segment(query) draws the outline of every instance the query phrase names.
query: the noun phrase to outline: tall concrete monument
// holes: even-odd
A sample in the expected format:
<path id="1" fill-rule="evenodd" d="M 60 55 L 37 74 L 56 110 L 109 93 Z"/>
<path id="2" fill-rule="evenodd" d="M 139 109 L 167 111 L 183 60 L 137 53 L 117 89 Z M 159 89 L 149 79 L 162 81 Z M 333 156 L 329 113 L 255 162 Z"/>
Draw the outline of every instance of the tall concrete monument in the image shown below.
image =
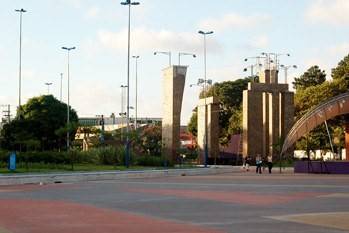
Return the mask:
<path id="1" fill-rule="evenodd" d="M 259 77 L 259 83 L 248 83 L 248 89 L 243 92 L 243 156 L 246 157 L 248 155 L 254 157 L 258 154 L 265 156 L 271 155 L 276 156 L 278 152 L 275 149 L 275 144 L 280 143 L 280 139 L 285 138 L 288 132 L 292 128 L 294 116 L 293 92 L 288 91 L 288 84 L 278 84 L 278 69 L 266 69 Z"/>
<path id="2" fill-rule="evenodd" d="M 219 152 L 219 102 L 217 97 L 207 97 L 205 102 L 205 99 L 199 99 L 197 119 L 198 124 L 197 141 L 199 149 L 199 154 L 200 164 L 204 164 L 205 160 L 205 134 L 207 131 L 207 136 L 208 158 L 210 160 L 214 160 L 218 158 Z"/>
<path id="3" fill-rule="evenodd" d="M 185 82 L 187 67 L 185 66 L 171 66 L 164 69 L 163 72 L 163 107 L 162 130 L 162 145 L 164 156 L 165 154 L 169 160 L 176 161 L 177 157 L 177 150 L 180 146 L 180 123 L 181 113 L 183 94 Z"/>

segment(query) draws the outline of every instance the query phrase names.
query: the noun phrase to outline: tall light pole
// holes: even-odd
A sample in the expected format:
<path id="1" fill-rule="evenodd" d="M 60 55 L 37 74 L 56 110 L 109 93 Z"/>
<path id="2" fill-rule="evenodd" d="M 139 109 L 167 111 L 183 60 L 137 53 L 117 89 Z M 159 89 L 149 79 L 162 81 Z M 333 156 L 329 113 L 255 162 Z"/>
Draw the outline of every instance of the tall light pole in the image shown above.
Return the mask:
<path id="1" fill-rule="evenodd" d="M 213 34 L 213 31 L 209 31 L 205 32 L 201 30 L 197 32 L 202 35 L 203 35 L 204 39 L 204 94 L 205 114 L 205 141 L 204 139 L 205 145 L 205 159 L 204 166 L 207 167 L 208 163 L 208 145 L 207 128 L 207 108 L 206 97 L 207 99 L 206 93 L 207 75 L 207 71 L 206 66 L 207 68 L 206 55 L 206 35 Z"/>
<path id="2" fill-rule="evenodd" d="M 245 72 L 249 71 L 247 70 L 250 69 L 251 75 L 251 77 L 254 77 L 254 69 L 255 67 L 258 68 L 262 66 L 262 64 L 253 64 L 255 65 L 250 65 L 246 67 L 245 67 L 243 71 Z"/>
<path id="3" fill-rule="evenodd" d="M 49 95 L 49 86 L 53 84 L 51 83 L 46 82 L 45 84 L 47 87 L 47 95 Z"/>
<path id="4" fill-rule="evenodd" d="M 133 56 L 131 57 L 135 59 L 135 78 L 136 83 L 135 92 L 136 92 L 135 97 L 135 129 L 137 129 L 137 121 L 138 105 L 138 60 L 140 56 L 136 55 L 137 56 Z"/>
<path id="5" fill-rule="evenodd" d="M 141 3 L 137 2 L 133 2 L 130 0 L 125 0 L 125 2 L 121 2 L 121 6 L 122 5 L 128 6 L 128 44 L 127 63 L 127 124 L 126 147 L 126 153 L 125 164 L 128 169 L 129 165 L 130 153 L 129 148 L 129 109 L 129 87 L 130 65 L 130 24 L 131 18 L 130 20 L 131 12 L 131 5 L 138 5 Z"/>
<path id="6" fill-rule="evenodd" d="M 19 102 L 18 111 L 20 112 L 21 107 L 21 80 L 22 70 L 21 72 L 22 64 L 22 14 L 26 12 L 28 12 L 22 8 L 23 9 L 17 9 L 14 11 L 19 12 L 20 18 L 20 32 L 19 49 Z M 20 114 L 19 112 L 19 116 Z"/>
<path id="7" fill-rule="evenodd" d="M 257 72 L 256 74 L 260 73 L 261 69 L 263 65 L 262 63 L 261 65 L 261 59 L 266 59 L 266 57 L 264 56 L 256 56 L 252 57 L 248 57 L 243 60 L 246 62 L 252 59 L 255 60 L 255 67 L 257 67 Z M 244 70 L 245 72 L 245 69 Z"/>
<path id="8" fill-rule="evenodd" d="M 284 65 L 280 65 L 281 68 L 284 69 L 284 81 L 286 85 L 287 83 L 288 70 L 291 68 L 297 69 L 298 67 L 295 65 L 286 65 L 288 66 Z"/>
<path id="9" fill-rule="evenodd" d="M 288 53 L 277 53 L 273 55 L 275 56 L 275 62 L 277 70 L 279 70 L 280 66 L 279 68 L 280 64 L 279 57 L 282 56 L 288 56 L 289 58 L 290 54 Z"/>
<path id="10" fill-rule="evenodd" d="M 172 64 L 171 59 L 172 55 L 170 51 L 166 52 L 162 51 L 158 51 L 154 52 L 154 55 L 161 54 L 167 55 L 169 59 L 169 66 L 173 65 Z"/>
<path id="11" fill-rule="evenodd" d="M 62 87 L 63 77 L 63 73 L 60 73 L 60 100 L 62 103 Z"/>
<path id="12" fill-rule="evenodd" d="M 122 85 L 120 86 L 121 90 L 121 112 L 119 114 L 121 118 L 121 141 L 123 141 L 123 134 L 124 128 L 123 130 L 124 124 L 124 119 L 126 115 L 124 108 L 125 104 L 124 102 L 125 96 L 125 90 L 127 87 L 126 85 Z"/>
<path id="13" fill-rule="evenodd" d="M 196 54 L 191 53 L 179 52 L 178 57 L 178 63 L 179 67 L 181 63 L 180 64 L 180 60 L 181 56 L 187 55 L 188 56 L 193 56 L 191 57 L 196 58 Z"/>
<path id="14" fill-rule="evenodd" d="M 76 47 L 62 47 L 62 49 L 67 51 L 67 103 L 67 137 L 67 150 L 68 152 L 70 147 L 69 136 L 69 132 L 70 128 L 69 123 L 70 125 L 70 118 L 69 120 L 70 114 L 70 51 L 76 49 Z"/>

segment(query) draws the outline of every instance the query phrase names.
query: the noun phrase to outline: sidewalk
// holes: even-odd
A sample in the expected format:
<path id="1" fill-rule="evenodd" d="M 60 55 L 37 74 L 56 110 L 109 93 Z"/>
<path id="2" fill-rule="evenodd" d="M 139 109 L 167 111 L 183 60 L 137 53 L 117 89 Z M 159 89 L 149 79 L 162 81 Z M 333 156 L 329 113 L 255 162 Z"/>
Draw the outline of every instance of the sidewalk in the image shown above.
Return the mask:
<path id="1" fill-rule="evenodd" d="M 116 171 L 94 172 L 81 172 L 59 173 L 48 173 L 44 174 L 40 173 L 32 174 L 12 174 L 0 175 L 0 185 L 14 185 L 21 184 L 44 183 L 66 183 L 86 181 L 109 180 L 117 179 L 140 178 L 152 178 L 156 177 L 179 176 L 205 175 L 209 175 L 233 172 L 233 171 L 237 171 L 241 168 L 230 166 L 212 166 L 207 168 L 176 169 L 152 170 Z"/>

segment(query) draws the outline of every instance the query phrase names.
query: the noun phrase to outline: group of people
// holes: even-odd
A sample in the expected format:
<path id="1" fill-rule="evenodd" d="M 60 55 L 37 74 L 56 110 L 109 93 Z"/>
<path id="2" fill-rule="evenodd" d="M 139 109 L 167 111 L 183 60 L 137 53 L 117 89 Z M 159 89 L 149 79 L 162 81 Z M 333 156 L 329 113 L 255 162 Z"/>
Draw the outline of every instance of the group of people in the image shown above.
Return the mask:
<path id="1" fill-rule="evenodd" d="M 263 162 L 263 159 L 261 155 L 259 154 L 257 154 L 255 159 L 256 169 L 256 173 L 262 174 L 262 167 L 264 162 L 265 162 L 266 166 L 267 165 L 269 173 L 273 172 L 272 171 L 273 163 L 272 155 L 268 155 L 264 161 Z M 252 160 L 250 156 L 249 155 L 244 159 L 243 164 L 243 169 L 247 171 L 249 171 L 249 167 L 251 166 L 252 162 Z"/>

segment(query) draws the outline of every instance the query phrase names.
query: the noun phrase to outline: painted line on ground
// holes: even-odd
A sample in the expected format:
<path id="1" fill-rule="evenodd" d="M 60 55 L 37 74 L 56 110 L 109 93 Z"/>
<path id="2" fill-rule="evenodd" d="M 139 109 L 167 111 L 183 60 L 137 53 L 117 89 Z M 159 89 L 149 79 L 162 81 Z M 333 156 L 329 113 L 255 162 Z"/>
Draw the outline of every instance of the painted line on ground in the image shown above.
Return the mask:
<path id="1" fill-rule="evenodd" d="M 89 181 L 94 183 L 109 184 L 133 184 L 160 185 L 164 185 L 171 186 L 169 185 L 184 186 L 209 186 L 209 187 L 213 186 L 232 187 L 236 186 L 247 187 L 296 187 L 305 188 L 309 187 L 314 188 L 342 188 L 349 189 L 349 186 L 341 185 L 325 185 L 299 184 L 290 185 L 274 184 L 240 184 L 236 183 L 236 184 L 232 183 L 228 184 L 220 183 L 190 183 L 168 182 L 148 182 L 130 181 L 124 182 L 126 181 L 119 181 L 115 180 L 117 181 Z"/>

